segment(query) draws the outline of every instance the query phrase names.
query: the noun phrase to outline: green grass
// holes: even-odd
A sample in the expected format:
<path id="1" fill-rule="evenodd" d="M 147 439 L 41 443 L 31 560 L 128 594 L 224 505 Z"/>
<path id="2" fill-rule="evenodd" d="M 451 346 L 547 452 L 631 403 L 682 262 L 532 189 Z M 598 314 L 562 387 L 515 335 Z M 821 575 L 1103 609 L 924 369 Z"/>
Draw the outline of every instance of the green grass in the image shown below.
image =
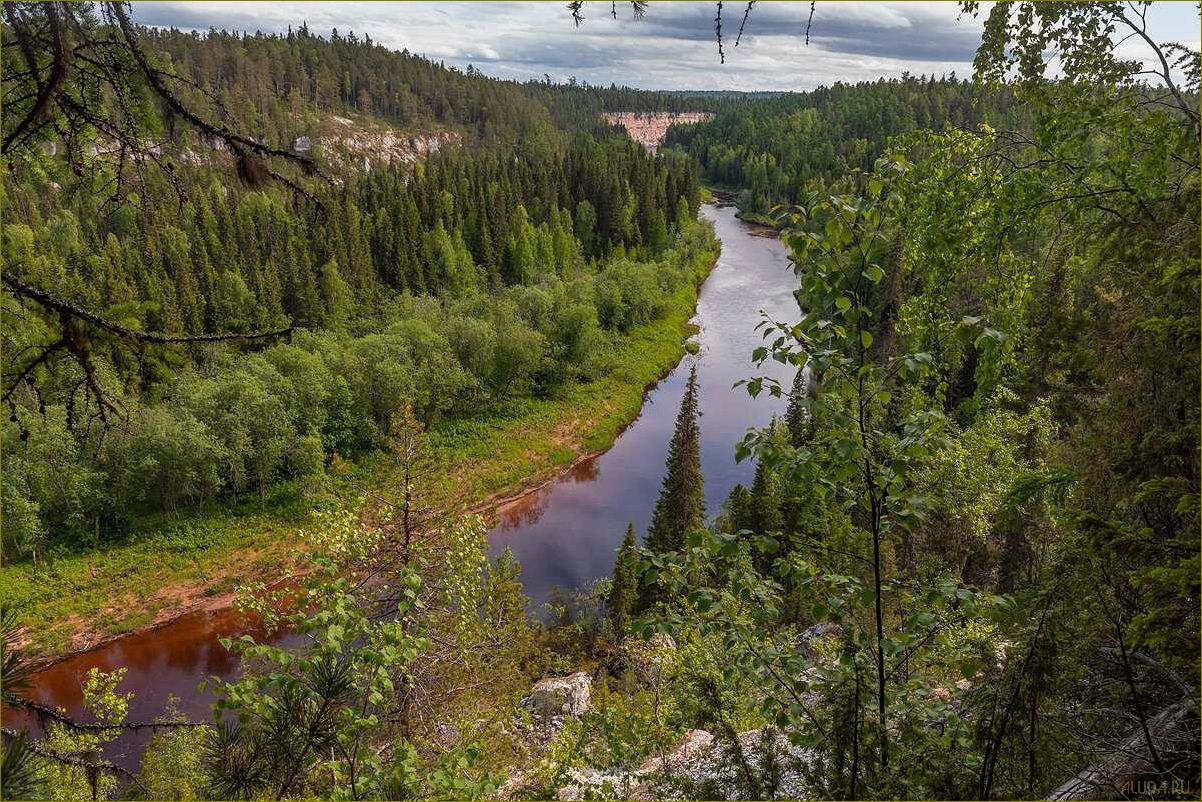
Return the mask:
<path id="1" fill-rule="evenodd" d="M 275 486 L 263 504 L 257 499 L 143 519 L 124 543 L 81 554 L 58 555 L 35 567 L 26 563 L 0 568 L 0 598 L 20 610 L 31 652 L 45 657 L 60 654 L 167 619 L 188 608 L 216 601 L 245 581 L 270 581 L 297 563 L 298 534 L 309 523 L 311 510 L 358 504 L 359 487 L 386 495 L 392 485 L 392 465 L 384 454 L 370 454 L 348 466 L 347 472 L 331 472 L 318 487 L 289 481 Z M 626 425 L 638 415 L 646 388 L 664 375 L 682 358 L 698 288 L 685 286 L 673 296 L 663 317 L 606 343 L 598 357 L 607 368 L 592 381 L 568 384 L 553 398 L 518 398 L 470 417 L 444 421 L 432 427 L 428 439 L 437 470 L 429 485 L 428 504 L 439 509 L 467 509 L 540 483 L 584 453 L 607 449 Z M 707 271 L 717 256 L 717 244 L 705 258 Z"/>
<path id="2" fill-rule="evenodd" d="M 736 215 L 738 218 L 747 222 L 762 225 L 771 228 L 778 228 L 778 221 L 771 215 L 764 213 L 739 211 Z"/>

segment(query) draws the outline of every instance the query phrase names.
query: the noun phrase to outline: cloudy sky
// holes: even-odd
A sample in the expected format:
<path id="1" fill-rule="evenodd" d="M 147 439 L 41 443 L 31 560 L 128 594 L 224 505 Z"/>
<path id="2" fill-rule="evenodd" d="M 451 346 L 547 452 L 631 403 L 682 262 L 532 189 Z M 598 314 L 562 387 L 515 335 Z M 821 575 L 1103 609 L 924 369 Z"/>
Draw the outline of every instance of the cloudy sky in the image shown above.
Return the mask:
<path id="1" fill-rule="evenodd" d="M 809 2 L 759 2 L 751 13 L 738 48 L 733 45 L 745 4 L 726 2 L 723 18 L 726 64 L 719 64 L 714 34 L 715 2 L 652 2 L 644 20 L 634 21 L 628 3 L 618 3 L 618 19 L 611 18 L 609 2 L 586 3 L 584 24 L 577 29 L 563 2 L 133 2 L 135 17 L 144 24 L 182 28 L 280 32 L 306 21 L 311 31 L 366 34 L 391 48 L 410 50 L 461 68 L 471 64 L 489 75 L 520 79 L 550 77 L 665 89 L 804 90 L 841 80 L 847 82 L 902 74 L 971 74 L 971 62 L 980 34 L 980 21 L 960 13 L 956 2 L 817 2 L 809 46 L 804 43 Z M 1156 3 L 1147 16 L 1152 37 L 1198 47 L 1199 17 L 1196 3 Z M 1122 45 L 1125 56 L 1141 59 L 1148 55 L 1134 40 Z"/>

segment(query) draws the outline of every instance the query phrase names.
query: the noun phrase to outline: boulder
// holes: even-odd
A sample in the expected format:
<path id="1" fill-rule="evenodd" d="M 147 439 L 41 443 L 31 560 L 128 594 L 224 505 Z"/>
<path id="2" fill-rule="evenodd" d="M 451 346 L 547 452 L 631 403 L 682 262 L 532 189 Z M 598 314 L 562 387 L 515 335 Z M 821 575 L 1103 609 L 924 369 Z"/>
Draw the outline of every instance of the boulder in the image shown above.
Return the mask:
<path id="1" fill-rule="evenodd" d="M 567 677 L 543 679 L 534 685 L 530 694 L 520 702 L 520 706 L 531 711 L 532 715 L 545 720 L 564 715 L 579 717 L 591 707 L 591 676 L 585 672 L 578 672 Z"/>

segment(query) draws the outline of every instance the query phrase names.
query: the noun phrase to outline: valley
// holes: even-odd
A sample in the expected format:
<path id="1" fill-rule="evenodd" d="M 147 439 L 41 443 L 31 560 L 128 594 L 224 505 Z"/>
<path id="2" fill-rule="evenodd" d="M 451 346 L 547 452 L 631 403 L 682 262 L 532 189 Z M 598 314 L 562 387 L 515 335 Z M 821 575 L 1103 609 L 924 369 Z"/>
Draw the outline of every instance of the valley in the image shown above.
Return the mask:
<path id="1" fill-rule="evenodd" d="M 860 4 L 404 4 L 342 5 L 296 20 L 289 4 L 8 3 L 0 16 L 3 403 L 0 437 L 0 671 L 4 799 L 1105 799 L 1196 798 L 1199 779 L 1199 437 L 1200 85 L 1194 5 L 1108 3 L 868 6 Z"/>

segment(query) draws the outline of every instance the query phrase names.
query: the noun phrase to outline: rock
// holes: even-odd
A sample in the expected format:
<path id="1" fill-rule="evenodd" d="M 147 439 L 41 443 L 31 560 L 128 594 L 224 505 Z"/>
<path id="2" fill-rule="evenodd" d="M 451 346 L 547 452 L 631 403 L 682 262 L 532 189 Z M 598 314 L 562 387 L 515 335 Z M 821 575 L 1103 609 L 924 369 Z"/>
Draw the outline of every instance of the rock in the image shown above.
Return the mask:
<path id="1" fill-rule="evenodd" d="M 676 644 L 673 638 L 666 633 L 655 633 L 648 641 L 637 637 L 628 637 L 621 642 L 622 657 L 628 667 L 634 670 L 640 681 L 653 685 L 657 683 L 664 669 L 669 667 L 675 658 Z"/>
<path id="2" fill-rule="evenodd" d="M 772 727 L 739 733 L 738 749 L 702 731 L 690 731 L 674 751 L 665 758 L 661 766 L 644 764 L 640 771 L 653 768 L 653 776 L 658 776 L 658 787 L 653 783 L 650 788 L 655 793 L 645 798 L 661 798 L 673 796 L 690 798 L 700 792 L 708 798 L 735 799 L 750 796 L 778 799 L 803 799 L 805 791 L 800 764 L 810 761 L 810 752 L 793 745 L 784 734 Z M 738 751 L 745 756 L 752 775 L 761 783 L 766 758 L 781 768 L 775 788 L 761 788 L 751 794 L 739 768 Z"/>
<path id="3" fill-rule="evenodd" d="M 439 722 L 434 725 L 434 735 L 437 741 L 444 745 L 450 745 L 456 742 L 460 736 L 460 730 L 454 725 L 443 722 Z"/>
<path id="4" fill-rule="evenodd" d="M 608 123 L 623 126 L 631 138 L 654 152 L 666 134 L 669 127 L 674 124 L 687 124 L 707 121 L 714 116 L 712 112 L 695 112 L 669 113 L 651 112 L 647 113 L 627 112 L 608 112 L 601 115 Z"/>
<path id="5" fill-rule="evenodd" d="M 673 651 L 676 649 L 676 643 L 672 636 L 663 632 L 656 632 L 648 641 L 649 645 L 660 652 Z"/>
<path id="6" fill-rule="evenodd" d="M 578 672 L 567 677 L 543 679 L 534 685 L 530 695 L 520 702 L 520 706 L 531 711 L 534 716 L 547 720 L 557 716 L 568 715 L 578 717 L 591 707 L 591 676 L 585 672 Z"/>
<path id="7" fill-rule="evenodd" d="M 1125 738 L 1114 744 L 1102 744 L 1096 762 L 1078 772 L 1049 795 L 1049 800 L 1080 800 L 1112 798 L 1115 791 L 1119 792 L 1118 798 L 1156 798 L 1159 792 L 1180 788 L 1187 794 L 1192 784 L 1196 795 L 1197 775 L 1189 776 L 1189 765 L 1197 766 L 1199 719 L 1195 703 L 1188 697 L 1164 708 L 1147 720 L 1147 737 L 1142 727 L 1134 727 Z M 1162 763 L 1177 770 L 1185 769 L 1180 777 L 1173 772 L 1158 776 L 1153 771 L 1152 753 L 1148 748 L 1149 737 Z"/>
<path id="8" fill-rule="evenodd" d="M 839 624 L 828 622 L 823 622 L 812 625 L 802 632 L 802 638 L 807 641 L 811 641 L 816 640 L 830 633 L 839 633 L 843 630 Z"/>
<path id="9" fill-rule="evenodd" d="M 320 144 L 326 151 L 329 158 L 344 160 L 351 164 L 361 165 L 368 171 L 373 164 L 398 164 L 411 165 L 423 156 L 440 150 L 443 146 L 457 144 L 461 141 L 461 134 L 451 131 L 443 131 L 424 136 L 408 136 L 389 128 L 376 125 L 358 125 L 347 119 L 333 116 L 332 120 L 341 126 L 331 129 L 319 140 L 309 144 Z"/>
<path id="10" fill-rule="evenodd" d="M 568 772 L 569 783 L 557 789 L 557 798 L 567 800 L 607 798 L 616 799 L 689 799 L 702 792 L 706 798 L 735 799 L 748 793 L 747 784 L 741 779 L 733 746 L 719 740 L 707 731 L 696 729 L 687 732 L 677 746 L 668 754 L 654 756 L 634 771 L 582 769 L 573 769 Z M 804 788 L 800 765 L 809 759 L 809 752 L 792 745 L 786 737 L 774 729 L 757 729 L 738 735 L 739 746 L 753 774 L 759 775 L 765 757 L 769 755 L 782 766 L 775 789 L 759 789 L 761 793 L 771 791 L 774 799 L 802 799 Z"/>

